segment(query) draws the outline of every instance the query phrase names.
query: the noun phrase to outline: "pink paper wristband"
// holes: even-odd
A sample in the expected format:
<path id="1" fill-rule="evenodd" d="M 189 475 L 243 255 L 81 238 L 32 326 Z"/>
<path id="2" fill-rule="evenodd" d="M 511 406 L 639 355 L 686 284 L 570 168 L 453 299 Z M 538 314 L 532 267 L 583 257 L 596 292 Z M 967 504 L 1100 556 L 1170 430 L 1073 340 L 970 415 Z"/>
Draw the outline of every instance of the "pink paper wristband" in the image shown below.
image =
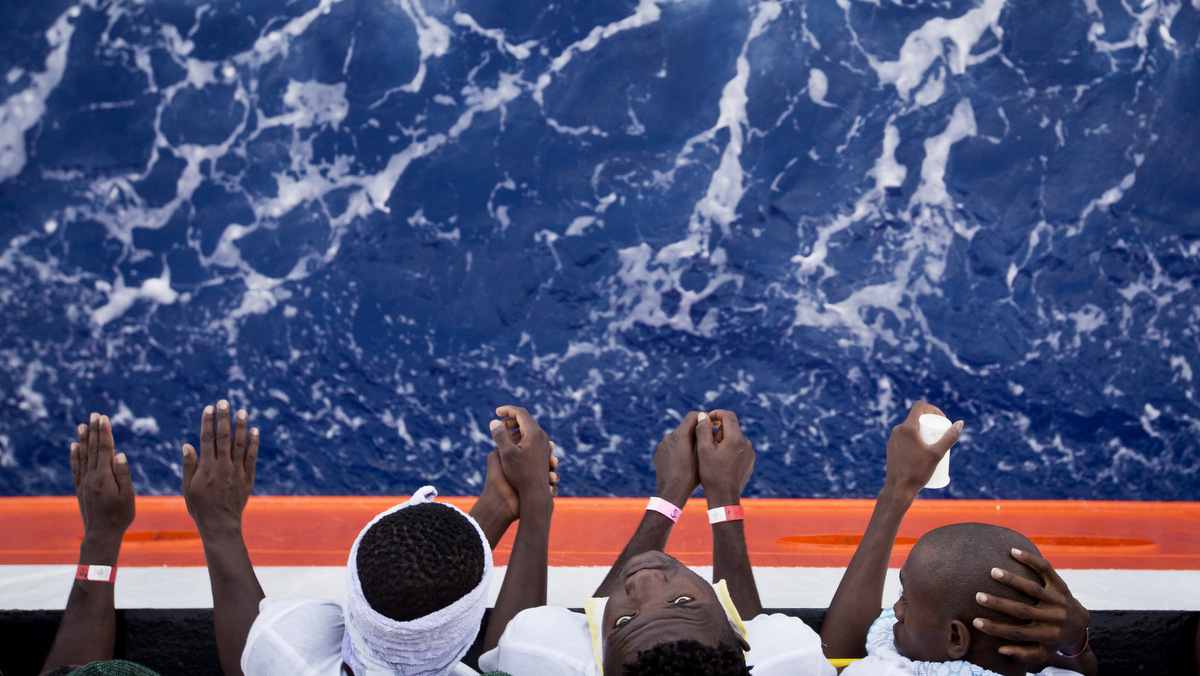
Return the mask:
<path id="1" fill-rule="evenodd" d="M 681 508 L 659 497 L 651 497 L 646 507 L 647 511 L 655 511 L 667 517 L 673 522 L 677 522 L 682 510 Z"/>
<path id="2" fill-rule="evenodd" d="M 733 505 L 714 508 L 707 511 L 709 523 L 714 524 L 729 521 L 740 520 L 744 520 L 744 511 L 742 505 Z"/>
<path id="3" fill-rule="evenodd" d="M 116 573 L 117 566 L 87 565 L 78 565 L 75 578 L 81 580 L 115 583 Z"/>

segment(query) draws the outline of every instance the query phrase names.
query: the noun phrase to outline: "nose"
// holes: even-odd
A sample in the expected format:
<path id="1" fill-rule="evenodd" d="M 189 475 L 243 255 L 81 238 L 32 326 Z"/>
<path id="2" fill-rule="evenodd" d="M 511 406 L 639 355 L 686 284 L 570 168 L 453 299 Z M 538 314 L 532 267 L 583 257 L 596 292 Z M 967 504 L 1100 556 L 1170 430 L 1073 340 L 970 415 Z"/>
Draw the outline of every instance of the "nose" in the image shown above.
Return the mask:
<path id="1" fill-rule="evenodd" d="M 898 599 L 893 606 L 893 610 L 896 618 L 898 622 L 903 622 L 904 616 L 904 605 L 902 599 Z"/>

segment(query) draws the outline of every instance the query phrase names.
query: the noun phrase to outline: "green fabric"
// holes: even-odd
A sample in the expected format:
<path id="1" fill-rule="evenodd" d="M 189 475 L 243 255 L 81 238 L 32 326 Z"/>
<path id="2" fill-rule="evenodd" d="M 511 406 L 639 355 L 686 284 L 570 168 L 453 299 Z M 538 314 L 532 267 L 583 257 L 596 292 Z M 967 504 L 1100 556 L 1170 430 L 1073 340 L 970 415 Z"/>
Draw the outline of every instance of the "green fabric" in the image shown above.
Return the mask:
<path id="1" fill-rule="evenodd" d="M 156 672 L 142 665 L 124 660 L 95 661 L 70 672 L 72 676 L 161 676 Z"/>

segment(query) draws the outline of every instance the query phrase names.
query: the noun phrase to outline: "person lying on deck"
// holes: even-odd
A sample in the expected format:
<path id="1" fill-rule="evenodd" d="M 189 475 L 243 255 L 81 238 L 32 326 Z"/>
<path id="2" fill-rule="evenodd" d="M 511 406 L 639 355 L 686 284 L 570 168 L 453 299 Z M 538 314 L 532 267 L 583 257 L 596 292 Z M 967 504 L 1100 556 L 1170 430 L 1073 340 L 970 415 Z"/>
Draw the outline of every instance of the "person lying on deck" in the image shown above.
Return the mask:
<path id="1" fill-rule="evenodd" d="M 121 542 L 135 515 L 135 496 L 128 463 L 125 453 L 116 453 L 110 418 L 93 412 L 88 423 L 77 426 L 77 442 L 70 444 L 70 463 L 84 529 L 75 581 L 53 643 L 42 669 L 42 676 L 50 676 L 119 673 L 131 676 L 158 676 L 153 670 L 124 660 L 113 660 L 116 634 L 115 579 Z"/>
<path id="2" fill-rule="evenodd" d="M 479 658 L 482 669 L 498 669 L 515 676 L 565 675 L 572 676 L 629 676 L 667 674 L 745 675 L 753 665 L 755 676 L 781 674 L 833 676 L 834 670 L 822 654 L 817 634 L 796 617 L 763 614 L 746 547 L 740 497 L 753 471 L 755 453 L 732 412 L 717 410 L 707 414 L 692 412 L 658 446 L 654 459 L 658 486 L 635 532 L 591 599 L 585 600 L 585 615 L 559 607 L 540 607 L 523 611 L 510 622 L 497 647 Z M 693 491 L 703 485 L 713 534 L 713 577 L 714 585 L 663 551 L 673 526 Z"/>
<path id="3" fill-rule="evenodd" d="M 213 617 L 220 661 L 225 674 L 315 674 L 369 676 L 384 674 L 475 674 L 460 661 L 477 636 L 486 605 L 492 567 L 491 551 L 514 520 L 520 520 L 508 570 L 484 639 L 494 645 L 508 620 L 523 608 L 545 603 L 549 524 L 558 481 L 552 443 L 524 408 L 503 405 L 490 425 L 497 449 L 489 455 L 484 488 L 469 515 L 448 504 L 432 501 L 437 492 L 429 485 L 417 491 L 411 499 L 378 515 L 360 532 L 348 557 L 346 603 L 317 599 L 267 599 L 256 578 L 242 534 L 242 515 L 252 489 L 260 439 L 258 429 L 248 429 L 247 413 L 240 409 L 231 424 L 229 403 L 223 400 L 203 410 L 199 452 L 189 444 L 183 448 L 183 494 L 202 539 L 214 600 Z"/>
<path id="4" fill-rule="evenodd" d="M 822 624 L 821 636 L 830 659 L 867 657 L 846 667 L 842 676 L 886 676 L 955 674 L 1016 676 L 1028 673 L 1096 675 L 1096 661 L 1088 644 L 1089 613 L 1075 600 L 1064 582 L 1025 536 L 1006 528 L 981 524 L 956 524 L 929 531 L 917 542 L 900 571 L 902 592 L 892 609 L 880 610 L 887 567 L 900 524 L 920 489 L 927 483 L 941 457 L 956 443 L 964 423 L 957 421 L 936 444 L 924 444 L 918 433 L 920 414 L 941 412 L 936 407 L 917 401 L 904 422 L 893 429 L 887 445 L 886 478 L 864 536 L 841 581 Z"/>

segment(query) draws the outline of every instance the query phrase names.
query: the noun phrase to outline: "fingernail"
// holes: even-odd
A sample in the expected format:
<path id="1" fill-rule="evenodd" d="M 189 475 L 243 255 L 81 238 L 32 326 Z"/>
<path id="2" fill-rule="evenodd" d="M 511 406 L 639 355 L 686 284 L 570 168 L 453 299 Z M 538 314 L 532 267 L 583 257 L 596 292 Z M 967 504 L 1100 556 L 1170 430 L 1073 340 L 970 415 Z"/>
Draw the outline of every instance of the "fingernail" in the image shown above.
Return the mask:
<path id="1" fill-rule="evenodd" d="M 88 428 L 89 427 L 85 424 L 80 424 L 77 429 L 77 433 L 81 434 L 86 432 Z"/>
<path id="2" fill-rule="evenodd" d="M 498 420 L 493 420 L 489 422 L 489 426 L 490 430 L 495 431 L 500 428 L 503 427 L 503 423 Z"/>
<path id="3" fill-rule="evenodd" d="M 247 414 L 246 414 L 245 410 L 239 410 L 237 413 L 237 420 L 240 422 L 244 422 L 246 418 Z"/>
<path id="4" fill-rule="evenodd" d="M 976 598 L 977 602 L 982 603 L 988 603 L 988 596 L 983 593 L 977 593 Z"/>
<path id="5" fill-rule="evenodd" d="M 973 626 L 978 629 L 982 629 L 983 627 L 983 620 L 979 618 L 975 618 L 973 621 Z"/>
<path id="6" fill-rule="evenodd" d="M 252 428 L 250 432 L 250 434 L 251 438 L 256 439 L 258 438 L 259 434 L 259 429 L 257 428 Z"/>
<path id="7" fill-rule="evenodd" d="M 706 413 L 702 412 L 701 411 L 698 415 L 698 420 L 700 421 L 704 421 L 708 420 L 708 417 Z"/>
<path id="8" fill-rule="evenodd" d="M 214 411 L 213 407 L 210 405 L 205 407 L 204 411 L 203 411 L 205 415 L 212 415 Z"/>
<path id="9" fill-rule="evenodd" d="M 89 417 L 90 422 L 94 424 L 99 422 L 99 414 L 94 412 L 90 414 L 90 419 Z"/>
<path id="10" fill-rule="evenodd" d="M 124 453 L 120 453 L 115 456 L 117 463 L 123 465 L 127 463 L 127 459 Z"/>
<path id="11" fill-rule="evenodd" d="M 1023 554 L 1022 550 L 1017 549 L 1013 547 L 1012 552 L 1013 556 L 1019 556 Z"/>
<path id="12" fill-rule="evenodd" d="M 991 569 L 991 574 L 993 578 L 998 579 L 1002 579 L 1004 574 L 1002 570 L 995 567 Z"/>
<path id="13" fill-rule="evenodd" d="M 218 401 L 218 409 L 223 412 L 228 409 L 228 402 L 224 400 Z"/>

